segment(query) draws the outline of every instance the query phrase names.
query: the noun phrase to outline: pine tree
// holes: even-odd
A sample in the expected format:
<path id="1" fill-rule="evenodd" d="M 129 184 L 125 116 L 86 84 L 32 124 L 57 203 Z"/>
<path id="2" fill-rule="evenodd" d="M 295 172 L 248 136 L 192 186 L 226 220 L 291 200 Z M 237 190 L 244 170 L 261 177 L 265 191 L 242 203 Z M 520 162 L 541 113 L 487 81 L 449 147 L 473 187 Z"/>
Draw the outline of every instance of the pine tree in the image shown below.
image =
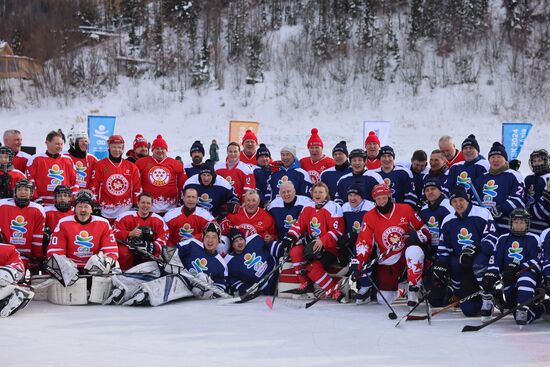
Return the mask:
<path id="1" fill-rule="evenodd" d="M 193 68 L 192 74 L 192 85 L 195 87 L 206 84 L 210 81 L 210 49 L 208 44 L 208 40 L 204 37 L 202 46 L 199 52 L 198 59 Z"/>
<path id="2" fill-rule="evenodd" d="M 247 55 L 248 60 L 247 63 L 247 69 L 248 75 L 246 78 L 246 84 L 252 84 L 261 83 L 264 81 L 263 68 L 263 63 L 261 59 L 261 55 L 263 51 L 263 45 L 261 37 L 258 33 L 254 33 L 249 36 L 249 40 L 248 44 Z"/>
<path id="3" fill-rule="evenodd" d="M 231 59 L 238 59 L 243 55 L 245 39 L 245 21 L 248 15 L 248 6 L 246 0 L 237 0 L 230 2 L 229 6 L 227 27 L 228 26 L 227 36 L 228 46 L 228 54 Z"/>
<path id="4" fill-rule="evenodd" d="M 423 20 L 424 22 L 423 13 L 422 0 L 412 0 L 411 9 L 410 22 L 410 30 L 408 36 L 408 41 L 410 50 L 415 50 L 417 40 L 421 38 L 424 34 L 424 27 Z"/>

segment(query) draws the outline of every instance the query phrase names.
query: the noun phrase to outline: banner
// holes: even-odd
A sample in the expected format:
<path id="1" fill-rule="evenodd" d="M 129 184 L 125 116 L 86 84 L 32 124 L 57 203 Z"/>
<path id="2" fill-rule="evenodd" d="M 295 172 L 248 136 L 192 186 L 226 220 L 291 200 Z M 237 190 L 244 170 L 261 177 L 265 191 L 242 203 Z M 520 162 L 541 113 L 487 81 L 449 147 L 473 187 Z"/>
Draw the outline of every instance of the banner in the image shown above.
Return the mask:
<path id="1" fill-rule="evenodd" d="M 114 134 L 116 116 L 98 116 L 88 115 L 88 128 L 89 144 L 88 151 L 99 159 L 102 159 L 108 156 L 108 148 L 107 141 L 110 136 Z"/>
<path id="2" fill-rule="evenodd" d="M 507 152 L 509 161 L 516 159 L 519 155 L 526 139 L 532 127 L 532 123 L 514 123 L 504 122 L 502 125 L 502 142 Z"/>
<path id="3" fill-rule="evenodd" d="M 236 142 L 240 144 L 245 133 L 248 129 L 252 130 L 258 137 L 259 122 L 253 121 L 249 121 L 229 120 L 229 142 Z"/>
<path id="4" fill-rule="evenodd" d="M 365 141 L 370 131 L 374 131 L 378 137 L 382 145 L 380 146 L 389 145 L 389 141 L 390 121 L 363 121 L 363 142 Z"/>

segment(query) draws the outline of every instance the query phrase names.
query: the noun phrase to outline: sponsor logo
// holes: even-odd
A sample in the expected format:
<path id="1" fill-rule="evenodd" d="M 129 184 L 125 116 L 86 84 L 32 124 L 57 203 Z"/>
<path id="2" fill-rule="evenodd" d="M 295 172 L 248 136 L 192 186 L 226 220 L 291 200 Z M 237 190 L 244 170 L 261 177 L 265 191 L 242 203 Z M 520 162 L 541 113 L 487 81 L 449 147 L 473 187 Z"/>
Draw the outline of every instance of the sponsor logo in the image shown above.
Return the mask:
<path id="1" fill-rule="evenodd" d="M 61 169 L 58 164 L 53 164 L 51 168 L 48 171 L 48 177 L 52 179 L 50 183 L 47 187 L 48 191 L 53 191 L 58 185 L 62 184 L 62 183 L 64 179 L 64 175 L 63 177 L 64 170 Z"/>
<path id="2" fill-rule="evenodd" d="M 439 227 L 439 223 L 434 216 L 431 216 L 426 223 L 429 230 L 431 234 L 431 242 L 432 246 L 437 246 L 439 242 L 439 234 L 440 230 Z"/>
<path id="3" fill-rule="evenodd" d="M 392 196 L 392 200 L 394 200 L 393 197 L 395 193 L 395 191 L 394 186 L 395 186 L 389 178 L 384 178 L 383 181 L 390 189 Z"/>
<path id="4" fill-rule="evenodd" d="M 256 255 L 254 251 L 253 253 L 246 253 L 244 256 L 244 265 L 245 265 L 247 269 L 249 269 L 253 268 L 257 277 L 261 277 L 267 268 L 268 264 L 267 262 L 262 261 L 262 257 L 257 255 Z"/>
<path id="5" fill-rule="evenodd" d="M 468 190 L 471 188 L 471 179 L 466 171 L 462 171 L 457 177 L 457 179 L 456 183 L 462 185 L 464 185 L 465 189 Z"/>
<path id="6" fill-rule="evenodd" d="M 284 228 L 288 229 L 294 225 L 296 221 L 289 213 L 285 218 L 284 221 Z"/>
<path id="7" fill-rule="evenodd" d="M 463 247 L 469 245 L 471 245 L 474 241 L 470 238 L 472 238 L 472 234 L 465 228 L 461 228 L 458 234 L 457 233 L 458 243 Z"/>
<path id="8" fill-rule="evenodd" d="M 208 270 L 207 264 L 207 260 L 204 258 L 196 258 L 192 263 L 192 265 L 194 269 L 197 274 L 200 273 L 204 272 Z"/>
<path id="9" fill-rule="evenodd" d="M 517 241 L 513 241 L 513 242 L 510 248 L 508 248 L 508 257 L 513 259 L 515 261 L 520 261 L 525 257 L 522 255 L 521 254 L 523 250 L 520 246 L 520 245 Z"/>
<path id="10" fill-rule="evenodd" d="M 182 239 L 188 239 L 193 238 L 193 229 L 190 225 L 189 223 L 186 223 L 180 228 L 179 233 L 179 237 L 180 235 Z"/>
<path id="11" fill-rule="evenodd" d="M 129 183 L 127 179 L 123 175 L 119 174 L 113 174 L 107 179 L 106 184 L 107 191 L 112 195 L 121 196 L 126 193 L 129 188 Z"/>
<path id="12" fill-rule="evenodd" d="M 77 161 L 75 164 L 77 182 L 79 187 L 86 187 L 86 180 L 87 174 L 86 172 L 87 168 L 83 163 L 82 161 Z"/>
<path id="13" fill-rule="evenodd" d="M 10 244 L 18 245 L 25 244 L 26 240 L 24 237 L 28 230 L 26 227 L 28 223 L 22 215 L 18 215 L 15 219 L 11 221 L 10 229 L 13 231 L 10 240 Z"/>
<path id="14" fill-rule="evenodd" d="M 289 181 L 289 180 L 288 176 L 285 175 L 281 177 L 282 178 L 278 180 L 277 185 L 277 186 L 275 187 L 280 188 L 281 185 L 285 182 Z"/>
<path id="15" fill-rule="evenodd" d="M 321 235 L 321 231 L 320 226 L 321 225 L 316 217 L 313 217 L 310 222 L 310 229 L 312 236 L 316 238 L 320 236 Z"/>
<path id="16" fill-rule="evenodd" d="M 225 176 L 226 181 L 232 186 L 234 186 L 235 183 L 231 176 L 227 176 L 226 178 Z"/>
<path id="17" fill-rule="evenodd" d="M 94 245 L 91 241 L 95 238 L 89 234 L 86 230 L 82 230 L 75 236 L 75 240 L 74 242 L 78 247 L 74 255 L 80 257 L 92 256 L 91 248 L 92 249 Z"/>
<path id="18" fill-rule="evenodd" d="M 199 206 L 208 210 L 211 210 L 213 206 L 212 204 L 212 200 L 207 193 L 203 193 L 203 194 L 199 196 L 198 201 L 198 206 Z"/>
<path id="19" fill-rule="evenodd" d="M 357 233 L 359 233 L 361 229 L 361 223 L 358 221 L 354 221 L 352 228 L 352 232 Z"/>
<path id="20" fill-rule="evenodd" d="M 495 191 L 497 190 L 499 186 L 495 184 L 495 180 L 490 180 L 485 184 L 484 183 L 483 188 L 482 192 L 484 196 L 483 197 L 483 202 L 484 206 L 495 206 L 496 204 L 493 199 L 499 194 Z"/>

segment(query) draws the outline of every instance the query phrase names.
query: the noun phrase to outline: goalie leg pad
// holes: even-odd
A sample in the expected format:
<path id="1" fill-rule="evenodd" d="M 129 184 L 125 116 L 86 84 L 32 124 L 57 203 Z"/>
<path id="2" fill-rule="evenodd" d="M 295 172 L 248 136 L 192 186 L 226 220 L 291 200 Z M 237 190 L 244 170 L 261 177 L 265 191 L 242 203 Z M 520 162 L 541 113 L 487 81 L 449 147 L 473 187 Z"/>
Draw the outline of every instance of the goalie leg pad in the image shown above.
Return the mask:
<path id="1" fill-rule="evenodd" d="M 26 306 L 30 301 L 35 294 L 31 291 L 18 286 L 10 285 L 8 286 L 0 288 L 0 317 L 7 317 L 14 314 L 18 311 Z"/>
<path id="2" fill-rule="evenodd" d="M 87 278 L 79 278 L 75 283 L 70 286 L 65 287 L 58 283 L 53 283 L 48 289 L 48 301 L 54 304 L 65 305 L 84 305 L 88 303 L 87 290 Z"/>
<path id="3" fill-rule="evenodd" d="M 161 276 L 160 270 L 157 263 L 154 261 L 150 261 L 144 263 L 138 264 L 121 275 L 116 275 L 112 277 L 112 286 L 111 293 L 104 303 L 105 304 L 123 304 L 132 298 L 137 292 L 141 290 L 141 285 L 146 282 L 153 280 Z"/>
<path id="4" fill-rule="evenodd" d="M 90 294 L 88 300 L 89 303 L 102 304 L 106 301 L 109 296 L 111 292 L 111 277 L 107 277 L 93 276 L 91 282 L 92 282 L 90 290 Z"/>
<path id="5" fill-rule="evenodd" d="M 144 291 L 148 294 L 151 306 L 156 306 L 164 304 L 174 300 L 193 296 L 193 294 L 189 288 L 184 278 L 178 275 L 168 275 L 143 284 L 142 287 Z"/>

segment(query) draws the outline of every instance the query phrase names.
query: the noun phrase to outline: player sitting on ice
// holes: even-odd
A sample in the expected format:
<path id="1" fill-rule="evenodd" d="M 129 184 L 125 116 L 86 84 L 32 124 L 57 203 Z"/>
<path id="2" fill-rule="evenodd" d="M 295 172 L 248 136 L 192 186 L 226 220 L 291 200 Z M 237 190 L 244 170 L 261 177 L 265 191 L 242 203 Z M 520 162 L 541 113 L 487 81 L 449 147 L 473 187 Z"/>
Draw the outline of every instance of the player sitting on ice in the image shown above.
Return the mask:
<path id="1" fill-rule="evenodd" d="M 275 267 L 284 250 L 280 241 L 274 242 L 268 245 L 260 235 L 254 234 L 245 238 L 244 234 L 238 228 L 232 228 L 229 234 L 231 245 L 230 253 L 225 257 L 228 269 L 228 284 L 238 295 L 242 295 L 246 293 L 247 289 L 255 283 L 259 281 Z M 264 295 L 272 294 L 275 286 L 275 278 L 273 273 L 270 280 L 264 283 L 260 291 Z"/>
<path id="2" fill-rule="evenodd" d="M 27 289 L 17 286 L 17 282 L 23 278 L 25 272 L 25 268 L 23 262 L 20 257 L 19 253 L 14 246 L 7 244 L 0 244 L 0 317 L 6 317 L 11 315 L 25 307 L 32 298 L 34 293 Z"/>
<path id="3" fill-rule="evenodd" d="M 541 252 L 539 236 L 529 232 L 531 215 L 524 209 L 514 209 L 510 215 L 510 233 L 499 236 L 495 252 L 490 260 L 488 269 L 483 278 L 482 288 L 491 296 L 495 293 L 495 286 L 498 280 L 501 279 L 503 288 L 503 295 L 502 299 L 504 308 L 512 308 L 532 298 L 535 294 L 535 288 L 541 284 L 541 267 L 539 263 Z M 526 305 L 518 309 L 514 314 L 517 325 L 523 325 L 534 322 L 546 310 L 542 303 Z"/>
<path id="4" fill-rule="evenodd" d="M 383 302 L 382 294 L 389 304 L 396 298 L 399 282 L 406 269 L 408 284 L 408 305 L 413 308 L 418 302 L 420 290 L 422 286 L 422 277 L 424 265 L 424 250 L 430 237 L 429 230 L 409 204 L 392 203 L 391 192 L 388 186 L 384 184 L 380 184 L 373 187 L 372 194 L 376 207 L 366 213 L 363 219 L 362 227 L 357 239 L 356 251 L 357 255 L 357 263 L 352 264 L 352 278 L 357 278 L 360 273 L 360 287 L 358 291 L 356 303 L 360 304 L 369 299 L 372 285 L 370 275 L 371 269 L 365 266 L 376 244 L 378 251 L 378 256 L 384 256 L 378 262 L 376 269 L 377 288 L 381 291 L 377 294 L 379 304 Z"/>
<path id="5" fill-rule="evenodd" d="M 288 248 L 304 235 L 308 236 L 313 239 L 304 244 L 296 245 L 290 249 L 289 254 L 296 274 L 301 284 L 293 293 L 303 294 L 313 290 L 311 282 L 315 282 L 323 291 L 323 296 L 330 297 L 340 302 L 344 297 L 341 291 L 336 287 L 336 283 L 326 270 L 329 266 L 337 263 L 337 251 L 336 244 L 343 231 L 343 222 L 342 211 L 339 205 L 330 200 L 329 190 L 326 184 L 321 181 L 312 186 L 312 197 L 315 203 L 314 207 L 305 207 L 283 241 L 284 245 Z"/>

